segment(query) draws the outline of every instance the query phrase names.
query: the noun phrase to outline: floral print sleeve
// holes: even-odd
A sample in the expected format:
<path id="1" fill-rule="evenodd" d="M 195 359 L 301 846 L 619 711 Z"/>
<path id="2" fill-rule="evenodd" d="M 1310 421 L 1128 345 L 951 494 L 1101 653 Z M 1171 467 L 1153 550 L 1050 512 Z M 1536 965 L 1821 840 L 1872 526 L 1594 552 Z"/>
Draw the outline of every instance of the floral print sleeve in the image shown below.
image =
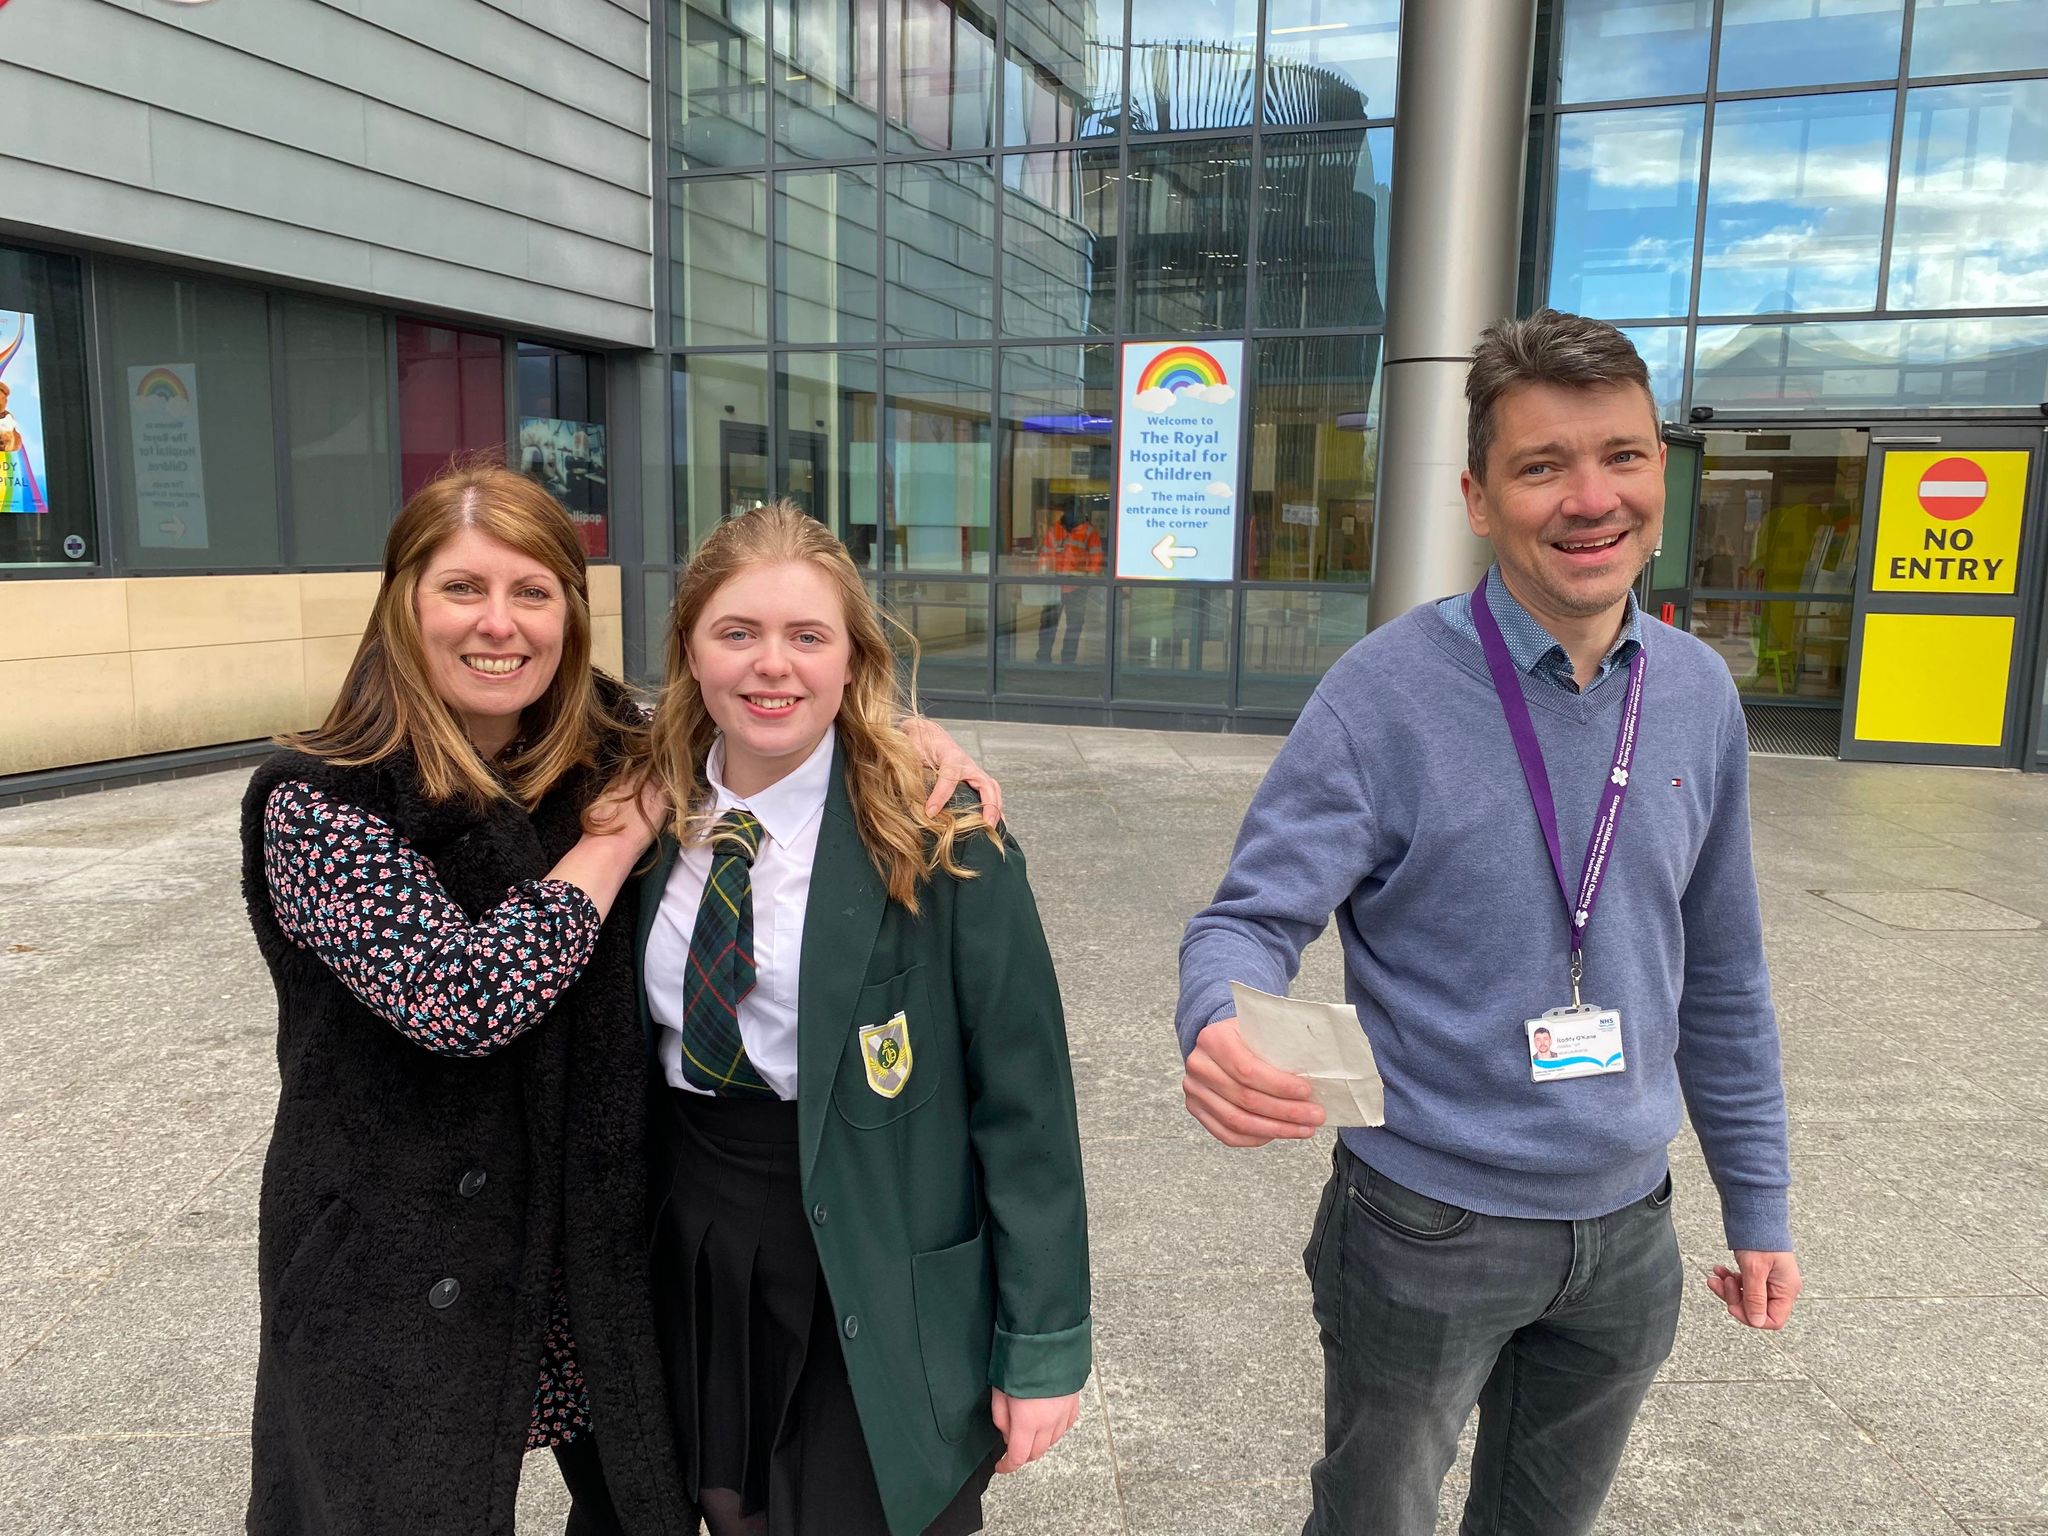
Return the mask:
<path id="1" fill-rule="evenodd" d="M 278 923 L 290 941 L 318 956 L 359 1000 L 418 1044 L 440 1054 L 482 1055 L 502 1047 L 542 1019 L 588 963 L 602 922 L 589 895 L 567 882 L 533 879 L 509 888 L 505 901 L 473 922 L 441 885 L 432 864 L 381 818 L 294 781 L 279 785 L 265 802 L 264 867 Z"/>

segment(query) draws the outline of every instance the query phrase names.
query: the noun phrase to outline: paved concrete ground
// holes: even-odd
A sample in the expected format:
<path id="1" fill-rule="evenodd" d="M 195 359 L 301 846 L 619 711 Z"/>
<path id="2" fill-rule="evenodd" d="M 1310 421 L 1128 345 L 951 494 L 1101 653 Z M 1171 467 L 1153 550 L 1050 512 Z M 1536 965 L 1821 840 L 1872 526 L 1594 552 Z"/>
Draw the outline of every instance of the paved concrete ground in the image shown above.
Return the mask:
<path id="1" fill-rule="evenodd" d="M 1757 850 L 1786 1042 L 1806 1298 L 1781 1339 L 1739 1331 L 1694 1283 L 1675 1356 L 1649 1401 L 1601 1528 L 1618 1536 L 1688 1533 L 2048 1533 L 2048 976 L 2048 777 L 1756 760 Z M 240 912 L 233 836 L 242 774 L 222 775 L 0 811 L 0 1533 L 204 1533 L 238 1529 L 255 1340 L 254 1203 L 274 1093 L 269 992 Z M 1091 1190 L 1098 1355 L 1081 1425 L 1047 1463 L 996 1488 L 991 1533 L 1294 1533 L 1319 1435 L 1319 1358 L 1298 1256 L 1327 1160 L 1328 1142 L 1234 1154 L 1209 1142 L 1181 1110 L 1169 1020 L 1180 924 L 1210 892 L 1271 740 L 987 725 L 959 733 L 1005 781 L 1061 969 L 1070 1015 Z M 1720 1254 L 1711 1190 L 1690 1140 L 1675 1149 L 1681 1243 L 1699 1276 Z M 559 1530 L 560 1485 L 548 1460 L 530 1460 L 522 1531 Z M 1301 992 L 1337 996 L 1339 957 L 1328 940 L 1310 950 Z"/>

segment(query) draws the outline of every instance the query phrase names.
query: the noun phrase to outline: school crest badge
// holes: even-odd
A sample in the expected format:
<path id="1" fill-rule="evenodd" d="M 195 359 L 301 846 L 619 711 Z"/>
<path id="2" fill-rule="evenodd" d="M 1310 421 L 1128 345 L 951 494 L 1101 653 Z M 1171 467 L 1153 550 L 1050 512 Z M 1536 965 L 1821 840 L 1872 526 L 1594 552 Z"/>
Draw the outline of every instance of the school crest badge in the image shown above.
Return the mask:
<path id="1" fill-rule="evenodd" d="M 893 1099 L 899 1095 L 907 1083 L 914 1064 L 905 1013 L 899 1011 L 884 1023 L 865 1027 L 859 1031 L 861 1051 L 869 1087 L 879 1096 Z"/>

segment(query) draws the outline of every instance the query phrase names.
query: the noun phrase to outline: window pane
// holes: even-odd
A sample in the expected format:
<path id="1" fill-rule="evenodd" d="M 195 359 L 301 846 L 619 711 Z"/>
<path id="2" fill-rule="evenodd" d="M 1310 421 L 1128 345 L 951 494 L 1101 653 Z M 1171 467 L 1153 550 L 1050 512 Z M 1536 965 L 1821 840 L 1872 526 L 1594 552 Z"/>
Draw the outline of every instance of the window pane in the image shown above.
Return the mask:
<path id="1" fill-rule="evenodd" d="M 131 566 L 143 569 L 197 569 L 273 565 L 280 563 L 269 335 L 265 300 L 259 292 L 114 265 L 107 270 L 111 388 L 117 404 L 110 427 L 117 529 Z"/>
<path id="2" fill-rule="evenodd" d="M 887 329 L 891 339 L 985 339 L 992 333 L 995 181 L 989 161 L 970 160 L 888 166 Z"/>
<path id="3" fill-rule="evenodd" d="M 391 439 L 392 404 L 386 322 L 382 315 L 290 296 L 280 303 L 284 345 L 286 433 L 290 471 L 289 509 L 297 565 L 379 565 L 384 537 L 393 513 L 394 462 Z"/>
<path id="4" fill-rule="evenodd" d="M 1683 326 L 1624 327 L 1622 332 L 1636 348 L 1649 371 L 1652 391 L 1661 420 L 1679 421 L 1682 394 L 1685 332 Z"/>
<path id="5" fill-rule="evenodd" d="M 994 17 L 973 0 L 887 0 L 890 148 L 899 151 L 983 148 L 994 144 Z"/>
<path id="6" fill-rule="evenodd" d="M 1000 584 L 997 588 L 997 692 L 1100 699 L 1104 691 L 1104 636 L 1107 584 L 1032 582 Z"/>
<path id="7" fill-rule="evenodd" d="M 1133 307 L 1129 328 L 1135 334 L 1237 330 L 1244 325 L 1246 298 L 1246 234 L 1249 222 L 1250 141 L 1231 139 L 1151 145 L 1132 149 L 1128 195 L 1132 204 L 1132 258 L 1127 264 Z"/>
<path id="8" fill-rule="evenodd" d="M 1244 554 L 1244 575 L 1251 580 L 1364 581 L 1370 575 L 1378 446 L 1376 388 L 1381 341 L 1378 336 L 1267 340 L 1257 343 L 1252 408 L 1251 526 Z"/>
<path id="9" fill-rule="evenodd" d="M 607 384 L 603 356 L 536 343 L 519 343 L 517 368 L 518 466 L 545 486 L 566 509 L 577 526 L 585 554 L 594 559 L 609 556 L 609 498 Z"/>
<path id="10" fill-rule="evenodd" d="M 1254 117 L 1258 0 L 1132 0 L 1130 92 L 1130 130 L 1141 133 L 1248 126 Z"/>
<path id="11" fill-rule="evenodd" d="M 1695 94 L 1705 90 L 1713 7 L 1712 0 L 1560 0 L 1560 101 L 1567 103 Z"/>
<path id="12" fill-rule="evenodd" d="M 1875 307 L 1885 186 L 1888 178 L 1894 93 L 1873 92 L 1721 103 L 1717 110 L 1707 197 L 1706 235 L 1699 305 L 1700 314 L 1744 314 Z"/>
<path id="13" fill-rule="evenodd" d="M 2048 69 L 2048 0 L 1917 0 L 1911 49 L 1912 76 Z"/>
<path id="14" fill-rule="evenodd" d="M 778 484 L 782 493 L 831 528 L 845 542 L 856 563 L 872 569 L 878 561 L 878 408 L 875 355 L 868 352 L 783 354 L 777 378 L 779 408 Z"/>
<path id="15" fill-rule="evenodd" d="M 1696 336 L 1692 402 L 1718 407 L 1845 409 L 1888 407 L 1939 408 L 2032 407 L 2048 397 L 2048 317 L 2007 318 L 1842 322 L 1701 327 Z"/>
<path id="16" fill-rule="evenodd" d="M 761 0 L 669 0 L 669 101 L 670 168 L 675 170 L 755 164 L 765 160 L 764 126 L 765 88 L 764 6 Z"/>
<path id="17" fill-rule="evenodd" d="M 1367 632 L 1367 598 L 1363 592 L 1348 593 L 1246 589 L 1243 594 L 1244 621 L 1239 663 L 1238 704 L 1246 708 L 1297 709 L 1304 705 L 1325 671 Z"/>
<path id="18" fill-rule="evenodd" d="M 1703 451 L 1701 487 L 1694 542 L 1692 584 L 1703 589 L 1787 593 L 1852 592 L 1868 462 L 1867 433 L 1846 428 L 1774 432 L 1707 432 Z"/>
<path id="19" fill-rule="evenodd" d="M 1725 0 L 1716 88 L 1720 92 L 1896 78 L 1899 68 L 1904 0 Z"/>
<path id="20" fill-rule="evenodd" d="M 1115 349 L 1107 344 L 1083 347 L 1007 349 L 1003 356 L 1002 484 L 999 517 L 1000 564 L 1005 573 L 1101 576 L 1108 567 L 1114 520 Z"/>
<path id="21" fill-rule="evenodd" d="M 693 346 L 761 342 L 767 339 L 767 297 L 766 180 L 757 174 L 691 180 L 673 184 L 671 194 L 671 344 Z"/>
<path id="22" fill-rule="evenodd" d="M 676 548 L 685 555 L 723 519 L 743 513 L 771 498 L 771 467 L 768 436 L 769 386 L 765 357 L 755 354 L 676 358 L 671 380 L 671 414 L 675 476 Z"/>
<path id="23" fill-rule="evenodd" d="M 0 403 L 0 430 L 0 565 L 93 565 L 100 560 L 92 483 L 86 391 L 83 305 L 79 263 L 71 258 L 0 246 L 0 384 L 7 391 Z"/>
<path id="24" fill-rule="evenodd" d="M 1267 136 L 1262 149 L 1259 326 L 1274 329 L 1374 325 L 1384 322 L 1383 287 L 1388 234 L 1393 132 L 1390 128 Z"/>
<path id="25" fill-rule="evenodd" d="M 776 275 L 779 339 L 794 342 L 862 342 L 876 339 L 878 290 L 877 171 L 871 166 L 796 173 L 777 176 Z"/>
<path id="26" fill-rule="evenodd" d="M 1560 115 L 1550 287 L 1550 303 L 1561 310 L 1609 318 L 1684 316 L 1689 300 L 1699 188 L 1703 106 L 1688 106 Z"/>
<path id="27" fill-rule="evenodd" d="M 1852 607 L 1848 601 L 1736 601 L 1695 599 L 1690 605 L 1689 628 L 1722 656 L 1742 693 L 1836 703 L 1842 700 Z"/>
<path id="28" fill-rule="evenodd" d="M 1270 124 L 1308 124 L 1394 115 L 1401 0 L 1268 0 L 1264 120 Z"/>
<path id="29" fill-rule="evenodd" d="M 883 583 L 880 600 L 917 639 L 920 653 L 915 686 L 919 696 L 934 690 L 984 694 L 988 686 L 989 631 L 988 626 L 989 587 L 985 582 L 900 580 Z M 908 656 L 899 636 L 892 635 L 902 654 Z"/>
<path id="30" fill-rule="evenodd" d="M 778 146 L 792 155 L 820 159 L 855 157 L 872 153 L 877 145 L 880 110 L 880 18 L 877 0 L 776 0 L 775 129 Z"/>
<path id="31" fill-rule="evenodd" d="M 1228 705 L 1228 654 L 1232 605 L 1230 589 L 1172 583 L 1117 588 L 1120 639 L 1114 677 L 1114 697 L 1204 707 Z"/>
<path id="32" fill-rule="evenodd" d="M 893 569 L 986 573 L 988 569 L 988 521 L 990 504 L 991 356 L 986 348 L 951 351 L 895 352 L 888 355 L 888 431 L 882 493 L 888 512 L 885 565 Z"/>
<path id="33" fill-rule="evenodd" d="M 1894 309 L 2048 305 L 2048 81 L 2036 80 L 1914 90 L 1908 93 L 1887 305 Z"/>
<path id="34" fill-rule="evenodd" d="M 1112 331 L 1115 327 L 1116 248 L 1121 180 L 1115 148 L 1009 155 L 1004 158 L 1003 328 L 1005 336 L 1065 336 Z"/>
<path id="35" fill-rule="evenodd" d="M 504 344 L 498 337 L 400 318 L 396 324 L 402 499 L 407 499 L 447 466 L 452 457 L 501 448 L 506 438 Z"/>
<path id="36" fill-rule="evenodd" d="M 1116 131 L 1122 108 L 1123 0 L 1009 0 L 1005 24 L 1009 51 L 1005 71 L 1005 144 L 1063 143 Z"/>

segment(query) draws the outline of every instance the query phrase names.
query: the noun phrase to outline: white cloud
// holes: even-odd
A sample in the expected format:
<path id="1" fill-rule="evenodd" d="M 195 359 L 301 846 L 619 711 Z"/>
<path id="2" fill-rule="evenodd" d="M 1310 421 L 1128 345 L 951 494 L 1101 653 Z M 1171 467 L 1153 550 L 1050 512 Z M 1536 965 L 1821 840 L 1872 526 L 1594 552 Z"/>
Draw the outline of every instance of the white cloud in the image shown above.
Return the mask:
<path id="1" fill-rule="evenodd" d="M 1172 390 L 1162 387 L 1155 387 L 1138 392 L 1133 399 L 1133 404 L 1142 410 L 1155 414 L 1170 411 L 1175 404 L 1175 395 Z"/>
<path id="2" fill-rule="evenodd" d="M 1234 495 L 1234 488 L 1231 484 L 1220 481 L 1213 481 L 1204 487 L 1210 495 L 1219 497 L 1228 498 Z"/>

